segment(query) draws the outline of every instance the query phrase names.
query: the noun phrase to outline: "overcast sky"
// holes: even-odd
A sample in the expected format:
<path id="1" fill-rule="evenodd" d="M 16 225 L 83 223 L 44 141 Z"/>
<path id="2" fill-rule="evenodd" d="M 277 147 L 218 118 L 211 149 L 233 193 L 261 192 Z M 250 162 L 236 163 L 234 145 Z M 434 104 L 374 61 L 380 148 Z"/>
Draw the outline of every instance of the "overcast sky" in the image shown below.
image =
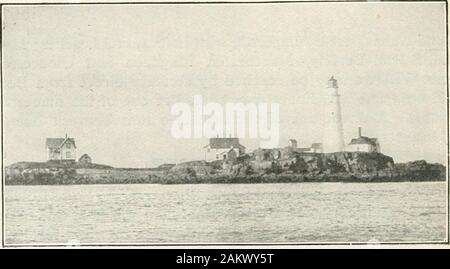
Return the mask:
<path id="1" fill-rule="evenodd" d="M 121 167 L 141 167 L 158 165 L 162 163 L 203 158 L 202 147 L 207 144 L 207 138 L 175 140 L 169 131 L 175 117 L 170 114 L 171 106 L 178 102 L 192 103 L 194 94 L 201 94 L 206 102 L 267 102 L 280 104 L 280 146 L 286 145 L 289 138 L 297 139 L 300 147 L 321 141 L 323 121 L 323 96 L 328 78 L 333 75 L 337 78 L 340 88 L 345 139 L 347 144 L 357 133 L 357 126 L 363 127 L 363 135 L 379 138 L 382 151 L 398 162 L 420 159 L 445 163 L 446 142 L 445 3 L 327 3 L 222 5 L 9 6 L 3 8 L 3 50 L 4 154 L 6 165 L 18 161 L 46 161 L 45 137 L 62 137 L 67 133 L 76 140 L 78 157 L 87 152 L 95 162 Z M 242 143 L 250 150 L 258 146 L 258 140 L 243 139 Z"/>

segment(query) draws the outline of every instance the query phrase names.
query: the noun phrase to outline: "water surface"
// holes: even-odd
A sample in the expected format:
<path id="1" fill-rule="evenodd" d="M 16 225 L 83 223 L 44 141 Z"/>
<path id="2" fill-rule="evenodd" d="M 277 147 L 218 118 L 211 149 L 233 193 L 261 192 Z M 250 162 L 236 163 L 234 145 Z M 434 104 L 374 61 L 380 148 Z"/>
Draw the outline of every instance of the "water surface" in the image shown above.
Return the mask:
<path id="1" fill-rule="evenodd" d="M 274 243 L 331 242 L 372 242 L 445 241 L 447 228 L 446 182 L 425 182 L 421 183 L 324 183 L 256 184 L 140 185 L 76 185 L 54 186 L 5 186 L 5 234 L 6 244 L 64 244 L 78 242 L 82 244 L 111 243 L 117 244 L 164 243 Z"/>

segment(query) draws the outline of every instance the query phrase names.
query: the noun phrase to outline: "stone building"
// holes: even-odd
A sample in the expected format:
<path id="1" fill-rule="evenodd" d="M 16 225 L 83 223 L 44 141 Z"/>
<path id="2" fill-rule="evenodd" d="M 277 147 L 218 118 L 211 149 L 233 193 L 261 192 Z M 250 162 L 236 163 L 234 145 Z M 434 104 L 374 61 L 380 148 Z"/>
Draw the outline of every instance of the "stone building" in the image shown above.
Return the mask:
<path id="1" fill-rule="evenodd" d="M 290 139 L 288 143 L 288 145 L 284 150 L 283 152 L 287 152 L 310 153 L 322 153 L 322 143 L 312 143 L 310 147 L 303 147 L 305 148 L 298 147 L 298 145 L 297 140 L 293 139 Z"/>

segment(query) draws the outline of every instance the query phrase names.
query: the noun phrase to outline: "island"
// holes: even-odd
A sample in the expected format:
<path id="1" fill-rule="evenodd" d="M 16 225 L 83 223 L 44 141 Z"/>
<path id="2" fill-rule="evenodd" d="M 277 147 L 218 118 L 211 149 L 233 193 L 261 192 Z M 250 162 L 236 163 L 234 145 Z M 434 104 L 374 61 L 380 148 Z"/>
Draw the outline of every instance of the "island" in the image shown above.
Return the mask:
<path id="1" fill-rule="evenodd" d="M 247 152 L 245 146 L 240 143 L 237 136 L 219 134 L 215 137 L 209 137 L 209 144 L 197 149 L 205 154 L 203 159 L 173 164 L 164 164 L 154 168 L 116 168 L 111 166 L 93 163 L 91 157 L 85 153 L 77 160 L 75 138 L 69 136 L 53 138 L 46 138 L 46 148 L 47 162 L 18 162 L 5 167 L 5 185 L 99 184 L 187 184 L 210 183 L 273 183 L 296 182 L 357 182 L 446 181 L 446 167 L 438 163 L 431 163 L 421 160 L 404 163 L 395 163 L 393 158 L 381 152 L 380 142 L 377 137 L 369 137 L 362 134 L 362 127 L 358 127 L 358 134 L 346 144 L 344 138 L 344 130 L 342 120 L 340 95 L 337 80 L 332 76 L 328 81 L 325 92 L 327 97 L 326 108 L 326 127 L 321 142 L 316 142 L 307 147 L 300 147 L 296 139 L 289 139 L 288 145 L 283 147 L 262 145 L 253 151 Z M 245 109 L 241 114 L 245 115 Z"/>
<path id="2" fill-rule="evenodd" d="M 154 168 L 116 168 L 106 165 L 77 161 L 62 161 L 52 160 L 45 162 L 18 162 L 5 167 L 5 185 L 50 185 L 73 184 L 192 184 L 209 183 L 213 184 L 238 183 L 283 183 L 306 182 L 405 182 L 446 181 L 446 169 L 444 165 L 436 163 L 429 163 L 423 160 L 414 161 L 406 163 L 395 163 L 392 157 L 376 152 L 343 152 L 329 153 L 297 152 L 287 148 L 283 150 L 259 149 L 235 158 L 207 161 L 203 160 L 186 162 L 175 164 L 164 164 Z"/>

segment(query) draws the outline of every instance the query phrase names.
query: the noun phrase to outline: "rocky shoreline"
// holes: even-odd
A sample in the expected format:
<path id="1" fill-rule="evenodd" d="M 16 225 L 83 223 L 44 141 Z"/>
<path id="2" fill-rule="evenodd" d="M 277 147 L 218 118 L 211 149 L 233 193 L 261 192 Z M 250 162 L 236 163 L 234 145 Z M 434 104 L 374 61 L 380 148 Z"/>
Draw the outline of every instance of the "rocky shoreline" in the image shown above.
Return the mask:
<path id="1" fill-rule="evenodd" d="M 177 164 L 167 164 L 151 169 L 116 168 L 110 166 L 97 164 L 82 165 L 75 163 L 43 162 L 44 163 L 28 162 L 15 163 L 5 168 L 5 185 L 59 185 L 82 184 L 224 184 L 247 183 L 283 183 L 306 182 L 410 182 L 435 181 L 446 181 L 446 168 L 443 164 L 428 163 L 424 160 L 395 164 L 391 157 L 378 153 L 345 152 L 324 154 L 320 153 L 301 154 L 293 152 L 281 153 L 282 158 L 274 158 L 270 151 L 260 150 L 232 161 L 217 161 L 213 162 L 195 161 Z"/>

